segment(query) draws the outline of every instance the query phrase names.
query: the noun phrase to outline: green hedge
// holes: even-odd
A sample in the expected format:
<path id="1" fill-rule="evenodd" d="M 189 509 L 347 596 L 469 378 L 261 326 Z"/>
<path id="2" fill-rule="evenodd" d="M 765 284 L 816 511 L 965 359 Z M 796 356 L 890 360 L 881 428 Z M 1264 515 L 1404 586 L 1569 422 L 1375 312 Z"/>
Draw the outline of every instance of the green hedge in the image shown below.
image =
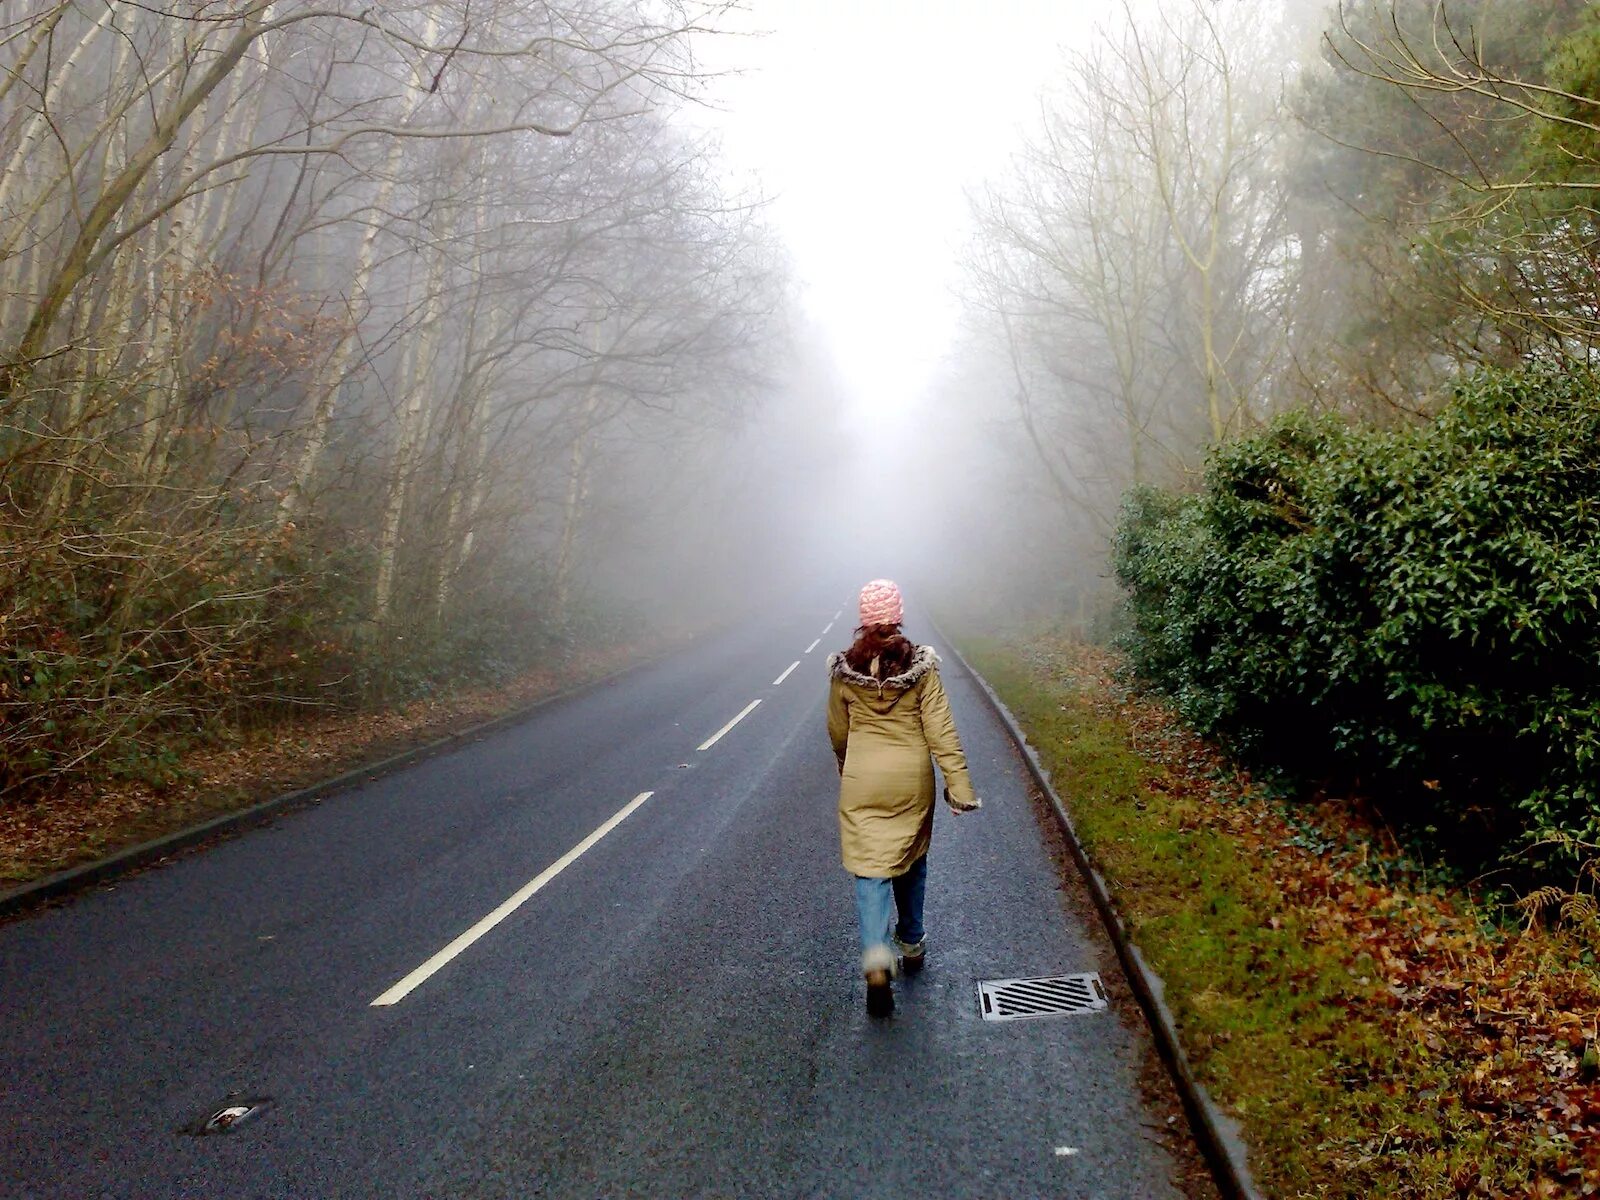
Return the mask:
<path id="1" fill-rule="evenodd" d="M 1188 721 L 1255 759 L 1301 775 L 1335 779 L 1379 799 L 1390 818 L 1489 862 L 1522 852 L 1554 832 L 1600 842 L 1597 784 L 1600 757 L 1600 377 L 1588 372 L 1485 373 L 1460 386 L 1437 420 L 1423 428 L 1386 432 L 1297 413 L 1216 452 L 1198 495 L 1139 490 L 1128 497 L 1115 543 L 1114 568 L 1130 596 L 1131 631 L 1123 640 L 1137 672 L 1171 695 Z"/>

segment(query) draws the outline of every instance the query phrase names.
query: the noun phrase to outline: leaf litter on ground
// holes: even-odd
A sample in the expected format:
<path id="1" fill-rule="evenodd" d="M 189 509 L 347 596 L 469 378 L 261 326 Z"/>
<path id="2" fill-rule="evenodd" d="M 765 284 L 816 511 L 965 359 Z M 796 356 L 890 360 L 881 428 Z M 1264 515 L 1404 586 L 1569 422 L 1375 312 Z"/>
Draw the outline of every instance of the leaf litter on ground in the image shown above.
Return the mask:
<path id="1" fill-rule="evenodd" d="M 979 643 L 978 658 L 1051 767 L 1143 950 L 1154 955 L 1202 1078 L 1242 1118 L 1264 1186 L 1273 1196 L 1426 1197 L 1600 1196 L 1600 985 L 1591 944 L 1562 928 L 1510 925 L 1459 886 L 1428 879 L 1357 799 L 1284 800 L 1181 725 L 1162 703 L 1126 684 L 1116 653 L 1059 637 Z M 1124 751 L 1139 764 L 1111 766 Z"/>
<path id="2" fill-rule="evenodd" d="M 561 663 L 528 670 L 503 684 L 465 688 L 393 707 L 363 712 L 310 714 L 238 734 L 232 744 L 199 746 L 181 755 L 177 767 L 165 781 L 85 777 L 36 799 L 0 807 L 0 886 L 15 885 L 113 854 L 120 850 L 318 782 L 470 728 L 611 673 L 643 657 L 649 651 L 638 646 L 619 646 L 575 653 Z"/>

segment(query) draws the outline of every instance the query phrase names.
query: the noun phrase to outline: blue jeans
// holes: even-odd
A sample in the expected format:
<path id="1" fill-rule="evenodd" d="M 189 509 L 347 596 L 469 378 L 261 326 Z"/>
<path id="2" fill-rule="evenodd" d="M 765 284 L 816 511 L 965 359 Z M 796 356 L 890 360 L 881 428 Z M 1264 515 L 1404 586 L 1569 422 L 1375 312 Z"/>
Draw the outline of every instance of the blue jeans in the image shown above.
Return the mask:
<path id="1" fill-rule="evenodd" d="M 875 946 L 889 944 L 891 919 L 898 913 L 898 924 L 895 934 L 901 942 L 909 944 L 920 942 L 924 938 L 923 917 L 927 864 L 925 854 L 903 874 L 893 878 L 855 877 L 855 892 L 863 953 Z"/>

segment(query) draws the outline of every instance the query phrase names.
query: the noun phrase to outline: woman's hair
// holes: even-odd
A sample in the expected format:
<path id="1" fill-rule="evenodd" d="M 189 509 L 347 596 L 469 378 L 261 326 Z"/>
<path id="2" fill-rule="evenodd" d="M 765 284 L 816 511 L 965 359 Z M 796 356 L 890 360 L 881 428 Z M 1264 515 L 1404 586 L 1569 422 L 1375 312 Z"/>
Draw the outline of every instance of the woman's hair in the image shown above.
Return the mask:
<path id="1" fill-rule="evenodd" d="M 862 674 L 872 674 L 871 667 L 875 657 L 879 662 L 879 670 L 875 677 L 883 680 L 904 673 L 911 665 L 915 652 L 915 645 L 902 635 L 900 624 L 876 624 L 857 628 L 855 641 L 845 652 L 845 662 L 855 671 Z"/>

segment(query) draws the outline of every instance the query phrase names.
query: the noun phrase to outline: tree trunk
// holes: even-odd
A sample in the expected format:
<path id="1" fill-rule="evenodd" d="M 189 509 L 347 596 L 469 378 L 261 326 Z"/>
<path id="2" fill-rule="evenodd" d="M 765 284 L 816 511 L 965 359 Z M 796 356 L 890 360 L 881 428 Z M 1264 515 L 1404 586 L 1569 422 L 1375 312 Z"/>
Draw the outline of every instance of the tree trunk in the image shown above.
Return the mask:
<path id="1" fill-rule="evenodd" d="M 215 61 L 171 107 L 157 115 L 152 132 L 84 216 L 78 233 L 52 274 L 7 365 L 0 369 L 0 396 L 10 395 L 26 379 L 43 351 L 59 314 L 85 277 L 92 256 L 103 236 L 117 219 L 127 201 L 170 146 L 191 115 L 231 73 L 263 28 L 258 9 L 256 15 L 243 17 L 241 26 L 218 53 Z"/>

